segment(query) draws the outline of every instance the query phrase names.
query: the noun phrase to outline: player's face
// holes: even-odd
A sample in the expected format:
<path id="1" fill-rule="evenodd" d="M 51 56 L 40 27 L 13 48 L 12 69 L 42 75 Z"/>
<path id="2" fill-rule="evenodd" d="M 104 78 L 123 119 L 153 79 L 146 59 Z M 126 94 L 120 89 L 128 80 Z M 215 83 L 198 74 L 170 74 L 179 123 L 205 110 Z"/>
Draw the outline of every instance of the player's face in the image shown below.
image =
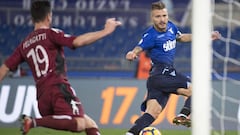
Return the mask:
<path id="1" fill-rule="evenodd" d="M 168 13 L 166 7 L 165 9 L 159 10 L 158 9 L 152 10 L 151 14 L 151 18 L 154 26 L 158 31 L 165 31 L 167 26 L 168 18 Z"/>

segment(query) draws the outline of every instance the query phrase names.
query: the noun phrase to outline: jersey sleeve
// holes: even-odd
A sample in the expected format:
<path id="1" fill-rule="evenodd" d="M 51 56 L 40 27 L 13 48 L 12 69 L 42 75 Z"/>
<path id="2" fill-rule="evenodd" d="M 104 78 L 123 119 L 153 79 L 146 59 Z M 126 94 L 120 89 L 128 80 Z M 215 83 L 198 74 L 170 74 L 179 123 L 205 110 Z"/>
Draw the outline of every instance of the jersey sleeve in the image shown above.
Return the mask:
<path id="1" fill-rule="evenodd" d="M 148 32 L 144 34 L 143 35 L 141 39 L 138 43 L 138 47 L 139 46 L 144 50 L 152 48 L 154 45 L 154 39 L 152 34 L 149 34 Z"/>
<path id="2" fill-rule="evenodd" d="M 66 46 L 72 49 L 76 49 L 75 48 L 73 45 L 73 40 L 77 37 L 72 35 L 66 34 L 61 30 L 52 28 L 50 32 L 51 34 L 50 33 L 50 38 L 56 45 L 65 46 Z"/>
<path id="3" fill-rule="evenodd" d="M 176 25 L 173 24 L 174 28 L 173 26 L 174 30 L 174 32 L 176 36 L 176 39 L 179 39 L 182 34 L 181 32 Z"/>
<path id="4" fill-rule="evenodd" d="M 14 51 L 12 55 L 11 55 L 6 59 L 4 63 L 10 70 L 11 71 L 15 71 L 17 69 L 18 65 L 22 63 L 24 60 L 23 56 L 21 55 L 20 48 L 22 46 L 18 46 Z"/>

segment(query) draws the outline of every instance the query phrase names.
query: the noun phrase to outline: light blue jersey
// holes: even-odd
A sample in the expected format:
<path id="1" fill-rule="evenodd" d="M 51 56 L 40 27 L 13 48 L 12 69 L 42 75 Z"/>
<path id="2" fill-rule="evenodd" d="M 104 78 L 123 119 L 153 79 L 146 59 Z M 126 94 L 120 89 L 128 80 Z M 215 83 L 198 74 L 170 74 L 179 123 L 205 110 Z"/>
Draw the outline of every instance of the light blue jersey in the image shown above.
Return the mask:
<path id="1" fill-rule="evenodd" d="M 166 32 L 160 32 L 158 31 L 152 26 L 144 33 L 141 40 L 139 41 L 138 46 L 140 46 L 142 49 L 147 51 L 154 65 L 155 64 L 162 64 L 173 65 L 174 58 L 176 50 L 176 40 L 181 34 L 181 33 L 178 29 L 173 23 L 169 21 L 167 25 L 167 29 Z"/>

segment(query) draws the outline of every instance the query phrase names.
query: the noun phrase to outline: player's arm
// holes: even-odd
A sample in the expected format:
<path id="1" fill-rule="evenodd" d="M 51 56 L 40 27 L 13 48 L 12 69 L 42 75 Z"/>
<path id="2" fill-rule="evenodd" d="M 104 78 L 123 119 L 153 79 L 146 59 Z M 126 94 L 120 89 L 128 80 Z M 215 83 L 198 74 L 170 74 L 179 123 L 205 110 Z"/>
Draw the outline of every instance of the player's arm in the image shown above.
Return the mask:
<path id="1" fill-rule="evenodd" d="M 74 48 L 75 47 L 79 47 L 81 46 L 90 44 L 110 34 L 114 31 L 117 26 L 121 25 L 121 22 L 115 20 L 117 19 L 114 18 L 110 18 L 106 20 L 105 26 L 103 30 L 100 30 L 95 32 L 91 32 L 81 35 L 77 36 L 73 41 Z"/>
<path id="2" fill-rule="evenodd" d="M 0 69 L 0 83 L 3 80 L 8 73 L 9 71 L 13 71 L 16 70 L 19 64 L 24 61 L 24 60 L 20 52 L 20 50 L 21 46 L 19 44 L 18 47 L 14 50 L 13 54 L 10 55 L 4 62 L 1 66 Z"/>
<path id="3" fill-rule="evenodd" d="M 186 33 L 179 35 L 179 38 L 178 36 L 177 41 L 182 42 L 191 42 L 192 38 L 192 34 Z"/>
<path id="4" fill-rule="evenodd" d="M 2 81 L 9 71 L 9 69 L 5 64 L 1 64 L 3 65 L 0 67 L 0 83 Z"/>
<path id="5" fill-rule="evenodd" d="M 214 31 L 210 34 L 213 34 L 211 36 L 212 40 L 215 40 L 220 39 L 221 35 L 219 32 L 220 31 Z"/>
<path id="6" fill-rule="evenodd" d="M 192 41 L 192 34 L 181 34 L 178 38 L 177 40 L 180 42 L 188 42 Z M 211 34 L 212 41 L 213 40 L 215 40 L 220 38 L 221 36 L 221 34 L 217 31 L 213 31 Z"/>
<path id="7" fill-rule="evenodd" d="M 140 52 L 144 51 L 143 50 L 140 46 L 136 46 L 133 50 L 128 52 L 126 55 L 126 59 L 131 61 L 135 59 L 139 56 Z"/>

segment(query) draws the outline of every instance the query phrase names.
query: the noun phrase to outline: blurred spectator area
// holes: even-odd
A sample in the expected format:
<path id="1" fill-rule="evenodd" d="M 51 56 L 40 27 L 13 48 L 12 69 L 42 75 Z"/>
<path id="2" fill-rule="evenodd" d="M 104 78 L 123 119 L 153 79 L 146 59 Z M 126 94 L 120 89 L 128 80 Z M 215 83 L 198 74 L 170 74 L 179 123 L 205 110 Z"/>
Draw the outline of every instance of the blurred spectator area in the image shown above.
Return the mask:
<path id="1" fill-rule="evenodd" d="M 67 60 L 68 69 L 73 72 L 84 71 L 90 72 L 94 71 L 99 72 L 104 71 L 108 72 L 115 71 L 129 72 L 131 76 L 134 76 L 135 70 L 138 60 L 131 63 L 125 60 L 125 54 L 135 46 L 138 42 L 142 34 L 146 27 L 133 28 L 119 27 L 113 34 L 103 39 L 102 39 L 91 45 L 82 47 L 75 50 L 72 50 L 68 48 L 65 48 L 65 53 Z M 1 52 L 2 58 L 7 56 L 11 54 L 16 47 L 22 40 L 33 28 L 28 26 L 18 26 L 2 25 L 1 30 L 0 36 Z M 176 60 L 175 66 L 182 72 L 190 72 L 191 62 L 191 43 L 178 43 L 177 45 Z M 227 52 L 226 53 L 227 48 L 226 43 L 227 42 L 220 40 L 213 42 L 213 50 L 221 55 L 225 56 Z M 229 48 L 230 50 L 229 57 L 238 60 L 240 59 L 240 47 L 238 44 L 230 43 Z M 62 29 L 65 31 L 71 33 L 78 33 L 83 28 L 79 28 L 68 28 Z M 215 29 L 220 31 L 225 37 L 228 29 L 225 27 L 216 27 Z M 236 28 L 231 32 L 233 37 L 240 35 L 240 28 Z M 183 32 L 190 32 L 190 27 L 182 27 L 179 29 Z M 220 65 L 218 69 L 223 70 L 219 68 L 223 66 Z M 86 29 L 81 31 L 87 31 Z M 217 63 L 215 66 L 218 67 Z"/>

